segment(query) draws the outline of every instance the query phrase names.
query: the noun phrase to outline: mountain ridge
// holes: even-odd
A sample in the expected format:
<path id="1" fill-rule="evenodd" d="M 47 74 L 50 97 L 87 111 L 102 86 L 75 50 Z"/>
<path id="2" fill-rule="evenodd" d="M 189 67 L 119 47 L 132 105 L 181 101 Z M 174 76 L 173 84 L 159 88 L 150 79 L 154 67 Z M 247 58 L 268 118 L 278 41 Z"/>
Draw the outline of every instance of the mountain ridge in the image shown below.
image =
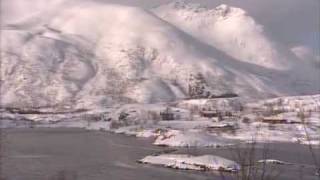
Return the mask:
<path id="1" fill-rule="evenodd" d="M 179 16 L 164 18 L 163 14 L 170 13 L 174 16 L 176 12 L 166 5 L 147 10 L 141 8 L 89 2 L 59 7 L 59 14 L 51 14 L 37 24 L 37 15 L 19 23 L 7 25 L 1 29 L 4 38 L 1 42 L 2 51 L 1 55 L 2 73 L 2 104 L 9 106 L 54 106 L 58 104 L 69 104 L 73 106 L 105 106 L 123 101 L 128 102 L 149 103 L 173 101 L 178 99 L 191 98 L 190 87 L 194 98 L 216 96 L 232 93 L 250 99 L 283 95 L 294 95 L 318 93 L 320 88 L 316 83 L 317 69 L 302 62 L 298 65 L 295 60 L 291 61 L 292 55 L 283 59 L 273 55 L 260 58 L 262 51 L 257 54 L 249 54 L 258 52 L 260 43 L 255 43 L 255 36 L 243 40 L 253 48 L 248 50 L 239 44 L 226 46 L 231 40 L 224 35 L 219 45 L 212 39 L 222 34 L 213 35 L 209 33 L 211 28 L 210 23 L 205 27 L 206 31 L 187 30 L 192 26 L 185 26 L 186 21 L 173 22 L 174 18 L 178 20 Z M 248 16 L 244 10 L 223 5 L 213 9 L 207 9 L 200 7 L 201 11 L 185 7 L 194 5 L 180 4 L 185 12 L 212 13 L 224 22 L 224 16 L 232 11 L 236 11 L 236 16 Z M 275 52 L 286 55 L 287 51 L 283 52 L 272 45 L 268 45 L 268 38 L 260 33 L 262 27 L 252 22 L 249 16 L 248 24 L 257 29 L 257 36 L 267 43 L 266 54 Z M 267 63 L 255 62 L 251 60 L 265 58 Z M 193 19 L 205 20 L 194 15 Z M 237 31 L 231 28 L 229 34 Z M 242 32 L 249 36 L 245 28 Z M 249 62 L 247 56 L 253 56 Z M 241 33 L 233 37 L 241 37 Z M 226 27 L 223 23 L 220 27 Z"/>

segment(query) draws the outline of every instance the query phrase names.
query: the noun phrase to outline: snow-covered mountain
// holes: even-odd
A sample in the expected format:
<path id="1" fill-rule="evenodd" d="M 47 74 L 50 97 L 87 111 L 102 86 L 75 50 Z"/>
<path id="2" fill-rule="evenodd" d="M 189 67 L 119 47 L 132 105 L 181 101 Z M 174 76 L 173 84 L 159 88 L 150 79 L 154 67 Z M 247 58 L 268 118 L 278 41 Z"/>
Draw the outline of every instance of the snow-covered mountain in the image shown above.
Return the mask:
<path id="1" fill-rule="evenodd" d="M 180 1 L 161 5 L 150 9 L 105 3 L 98 1 L 61 1 L 52 1 L 52 6 L 43 3 L 33 7 L 35 13 L 8 19 L 1 26 L 1 104 L 5 106 L 31 107 L 66 106 L 73 106 L 79 108 L 93 106 L 106 106 L 119 102 L 135 102 L 142 103 L 165 102 L 190 97 L 205 97 L 235 94 L 248 99 L 286 95 L 315 94 L 320 92 L 319 75 L 319 67 L 301 59 L 296 53 L 264 33 L 264 27 L 260 25 L 242 9 L 223 5 L 211 9 Z"/>
<path id="2" fill-rule="evenodd" d="M 261 26 L 254 21 L 254 19 L 247 15 L 245 11 L 239 8 L 231 7 L 224 4 L 219 6 L 214 9 L 207 9 L 199 5 L 189 4 L 185 4 L 184 1 L 178 1 L 164 6 L 160 6 L 154 10 L 157 15 L 162 18 L 178 27 L 184 31 L 199 39 L 207 44 L 219 49 L 236 59 L 253 64 L 275 69 L 287 69 L 289 64 L 276 48 L 274 43 L 265 35 Z"/>

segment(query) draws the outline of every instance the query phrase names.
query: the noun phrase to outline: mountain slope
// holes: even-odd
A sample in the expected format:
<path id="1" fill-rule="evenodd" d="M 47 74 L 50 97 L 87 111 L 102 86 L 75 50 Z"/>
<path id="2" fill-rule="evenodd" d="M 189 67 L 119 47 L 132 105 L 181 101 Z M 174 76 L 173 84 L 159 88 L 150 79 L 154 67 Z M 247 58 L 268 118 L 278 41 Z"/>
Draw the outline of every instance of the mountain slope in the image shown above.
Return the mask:
<path id="1" fill-rule="evenodd" d="M 260 26 L 250 17 L 243 18 L 243 10 L 232 8 L 230 13 L 230 7 L 222 6 L 212 10 L 197 10 L 183 7 L 190 5 L 180 5 L 178 9 L 174 5 L 164 6 L 150 11 L 140 8 L 93 2 L 81 1 L 58 6 L 60 8 L 40 13 L 15 23 L 6 24 L 2 27 L 1 54 L 1 95 L 2 105 L 7 106 L 37 107 L 56 106 L 74 106 L 78 108 L 84 106 L 105 106 L 120 102 L 132 102 L 149 103 L 175 100 L 180 98 L 191 97 L 207 97 L 233 93 L 246 98 L 251 98 L 319 92 L 319 85 L 315 83 L 318 69 L 296 60 L 288 51 L 272 43 L 263 33 Z M 241 29 L 233 29 L 238 24 L 248 24 Z M 187 14 L 187 19 L 179 17 L 180 11 Z M 227 15 L 231 20 L 224 20 L 227 12 L 232 14 Z M 212 20 L 207 13 L 213 13 Z M 215 24 L 213 33 L 211 23 Z M 190 18 L 188 12 L 194 12 Z M 236 38 L 240 42 L 232 43 Z M 230 28 L 223 30 L 230 23 Z M 171 14 L 165 19 L 166 13 Z"/>

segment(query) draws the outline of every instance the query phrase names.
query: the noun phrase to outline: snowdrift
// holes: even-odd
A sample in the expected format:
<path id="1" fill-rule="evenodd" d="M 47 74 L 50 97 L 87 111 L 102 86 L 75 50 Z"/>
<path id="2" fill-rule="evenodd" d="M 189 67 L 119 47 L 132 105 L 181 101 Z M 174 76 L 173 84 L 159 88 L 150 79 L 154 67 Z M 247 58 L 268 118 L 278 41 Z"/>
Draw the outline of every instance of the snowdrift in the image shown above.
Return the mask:
<path id="1" fill-rule="evenodd" d="M 235 141 L 231 141 L 231 140 L 215 136 L 200 132 L 187 132 L 189 131 L 184 132 L 172 130 L 162 135 L 158 136 L 154 143 L 156 145 L 162 146 L 183 147 L 198 147 L 196 146 L 203 147 L 223 147 L 232 145 L 236 143 Z"/>
<path id="2" fill-rule="evenodd" d="M 240 170 L 240 165 L 235 162 L 218 156 L 208 155 L 198 156 L 194 156 L 182 154 L 160 154 L 162 155 L 154 156 L 148 156 L 139 161 L 139 162 L 143 163 L 147 163 L 156 165 L 160 165 L 171 168 L 189 170 L 203 170 L 201 171 L 209 170 L 230 171 L 232 171 L 231 172 Z"/>

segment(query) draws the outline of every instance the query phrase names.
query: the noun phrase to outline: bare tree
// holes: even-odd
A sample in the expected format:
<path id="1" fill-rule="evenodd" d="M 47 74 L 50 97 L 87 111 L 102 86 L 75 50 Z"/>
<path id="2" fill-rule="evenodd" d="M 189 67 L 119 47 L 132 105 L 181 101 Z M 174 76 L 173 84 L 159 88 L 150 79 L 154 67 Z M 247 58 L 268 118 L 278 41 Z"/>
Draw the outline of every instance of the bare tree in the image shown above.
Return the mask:
<path id="1" fill-rule="evenodd" d="M 319 160 L 315 152 L 315 150 L 312 144 L 312 140 L 308 131 L 308 122 L 306 120 L 306 116 L 304 111 L 302 110 L 304 109 L 300 109 L 297 115 L 300 119 L 303 127 L 303 129 L 307 143 L 309 151 L 311 155 L 313 162 L 315 166 L 316 170 L 315 174 L 317 175 L 319 180 L 320 180 L 320 167 Z M 320 153 L 320 146 L 319 148 L 319 155 Z M 311 117 L 311 114 L 310 115 Z"/>

